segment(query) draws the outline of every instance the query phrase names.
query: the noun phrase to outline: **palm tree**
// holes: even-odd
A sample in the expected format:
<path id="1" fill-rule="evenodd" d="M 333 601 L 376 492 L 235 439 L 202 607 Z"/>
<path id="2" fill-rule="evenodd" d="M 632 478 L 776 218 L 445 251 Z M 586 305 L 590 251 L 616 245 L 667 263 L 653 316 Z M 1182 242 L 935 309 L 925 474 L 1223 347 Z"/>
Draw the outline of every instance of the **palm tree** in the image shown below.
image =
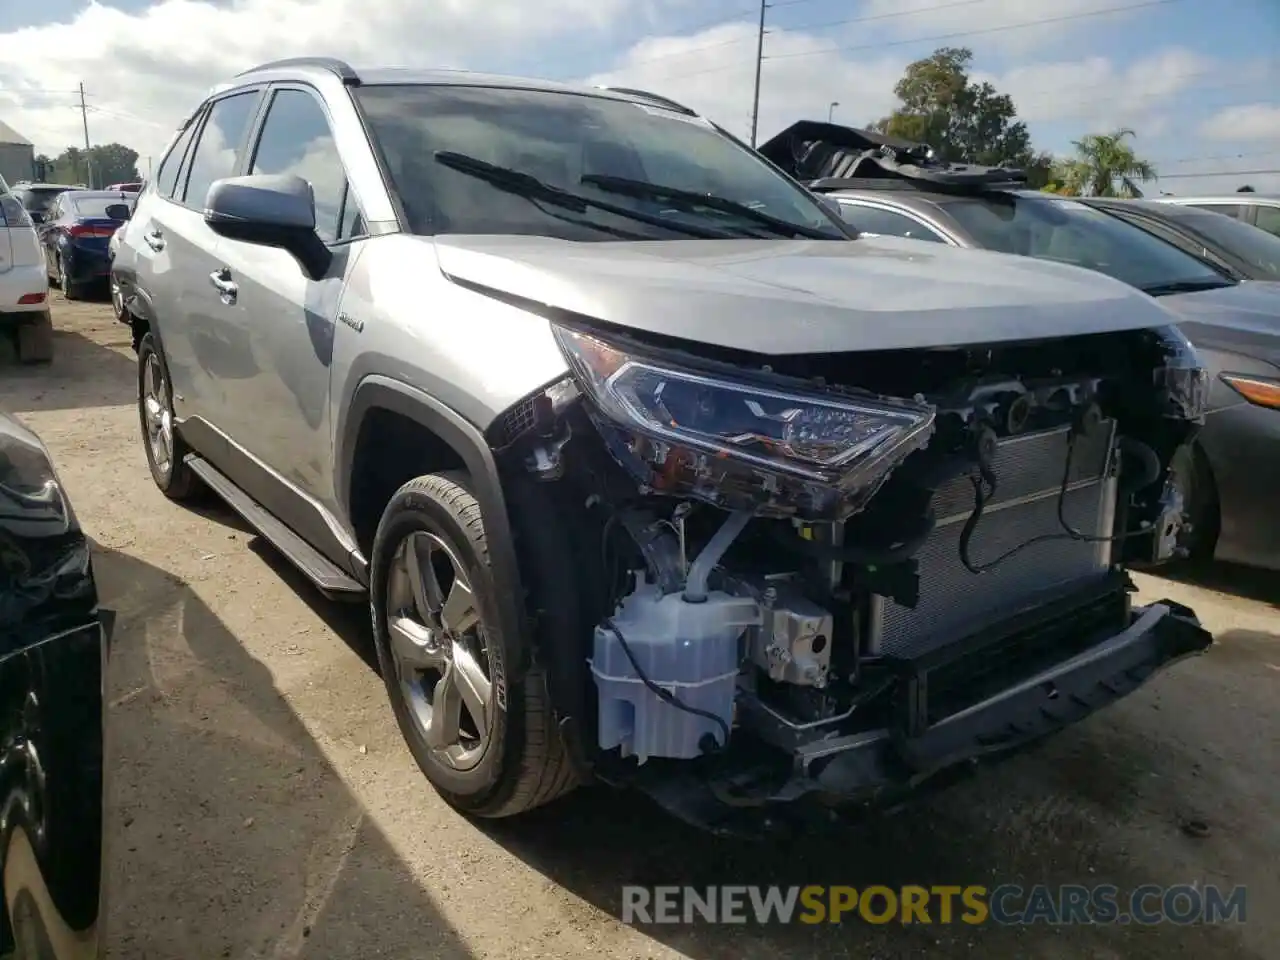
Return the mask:
<path id="1" fill-rule="evenodd" d="M 1131 128 L 1122 128 L 1107 134 L 1091 134 L 1073 143 L 1077 156 L 1060 164 L 1055 178 L 1074 194 L 1086 196 L 1118 196 L 1141 197 L 1142 193 L 1135 181 L 1148 181 L 1158 176 L 1153 165 L 1137 156 L 1125 139 L 1137 136 Z"/>

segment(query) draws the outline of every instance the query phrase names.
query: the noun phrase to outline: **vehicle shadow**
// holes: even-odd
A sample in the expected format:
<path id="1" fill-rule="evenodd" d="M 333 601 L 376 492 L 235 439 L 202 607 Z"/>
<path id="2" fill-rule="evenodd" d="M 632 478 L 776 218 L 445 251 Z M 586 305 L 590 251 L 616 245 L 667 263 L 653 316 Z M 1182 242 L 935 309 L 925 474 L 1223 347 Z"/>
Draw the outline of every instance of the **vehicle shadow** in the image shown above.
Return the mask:
<path id="1" fill-rule="evenodd" d="M 640 795 L 590 787 L 523 817 L 477 824 L 489 837 L 568 892 L 624 923 L 622 886 L 823 885 L 900 887 L 906 885 L 1049 885 L 1110 883 L 1128 892 L 1145 883 L 1170 884 L 1188 882 L 1187 866 L 1196 856 L 1179 828 L 1189 800 L 1166 786 L 1200 763 L 1167 745 L 1153 752 L 1149 724 L 1160 699 L 1148 688 L 1128 703 L 897 813 L 853 826 L 825 826 L 787 842 L 755 844 L 714 839 L 670 817 Z M 1237 926 L 1122 925 L 1057 927 L 944 924 L 935 909 L 930 924 L 871 923 L 849 916 L 842 923 L 636 924 L 646 935 L 694 960 L 741 960 L 745 958 L 894 958 L 971 955 L 1000 960 L 1030 960 L 1088 957 L 1152 960 L 1265 957 Z M 365 606 L 327 601 L 270 545 L 254 537 L 250 547 L 376 672 Z M 1152 823 L 1116 828 L 1137 809 L 1156 818 L 1158 856 L 1136 857 L 1128 845 L 1131 831 L 1150 832 Z M 216 506 L 205 515 L 238 530 L 238 518 Z M 1237 882 L 1217 864 L 1210 875 L 1221 885 Z M 1192 742 L 1200 730 L 1183 733 L 1178 742 Z"/>
<path id="2" fill-rule="evenodd" d="M 253 658 L 191 589 L 171 575 L 125 553 L 97 547 L 94 562 L 104 604 L 117 612 L 109 685 L 109 957 L 116 958 L 360 958 L 375 956 L 461 960 L 472 956 L 334 770 L 276 688 L 269 669 Z"/>
<path id="3" fill-rule="evenodd" d="M 1267 604 L 1280 610 L 1280 571 L 1267 570 L 1223 562 L 1187 567 L 1176 566 L 1151 572 L 1156 576 L 1173 581 L 1214 590 L 1234 596 Z"/>
<path id="4" fill-rule="evenodd" d="M 130 330 L 107 315 L 102 324 L 111 326 L 110 336 L 104 344 L 101 330 L 95 342 L 81 330 L 72 331 L 58 328 L 58 306 L 54 307 L 54 359 L 50 364 L 24 365 L 18 363 L 9 337 L 0 337 L 0 407 L 18 413 L 80 409 L 90 407 L 133 405 L 136 400 L 136 377 Z"/>

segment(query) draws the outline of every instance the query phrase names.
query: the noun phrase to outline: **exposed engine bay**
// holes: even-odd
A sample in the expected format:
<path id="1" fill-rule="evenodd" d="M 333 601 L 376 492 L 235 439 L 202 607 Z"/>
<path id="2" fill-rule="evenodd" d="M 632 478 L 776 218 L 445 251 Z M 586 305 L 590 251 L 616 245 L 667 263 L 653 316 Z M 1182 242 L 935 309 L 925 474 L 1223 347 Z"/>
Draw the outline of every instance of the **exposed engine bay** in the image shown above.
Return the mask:
<path id="1" fill-rule="evenodd" d="M 580 653 L 559 686 L 584 694 L 561 705 L 579 729 L 581 761 L 604 779 L 636 782 L 675 812 L 699 823 L 812 795 L 844 801 L 871 800 L 893 784 L 915 782 L 961 759 L 1008 748 L 1073 720 L 1098 685 L 1116 691 L 1115 673 L 1145 677 L 1140 657 L 1124 668 L 1115 637 L 1147 636 L 1170 658 L 1198 651 L 1209 641 L 1187 610 L 1132 608 L 1126 566 L 1172 560 L 1184 514 L 1167 465 L 1202 420 L 1207 385 L 1194 353 L 1176 329 L 1147 329 L 981 347 L 761 358 L 564 326 L 557 331 L 575 373 L 508 414 L 496 443 L 507 469 L 544 492 L 557 535 L 574 539 L 594 570 L 577 585 L 593 629 L 565 643 Z"/>

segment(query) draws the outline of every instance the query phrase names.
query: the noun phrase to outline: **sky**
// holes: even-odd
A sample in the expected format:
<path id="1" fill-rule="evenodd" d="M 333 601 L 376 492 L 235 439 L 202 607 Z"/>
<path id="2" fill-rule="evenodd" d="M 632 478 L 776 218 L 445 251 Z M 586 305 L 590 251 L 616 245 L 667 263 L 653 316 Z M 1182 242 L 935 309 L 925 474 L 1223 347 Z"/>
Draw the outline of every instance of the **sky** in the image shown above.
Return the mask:
<path id="1" fill-rule="evenodd" d="M 83 82 L 91 143 L 119 141 L 139 152 L 141 173 L 157 162 L 174 128 L 213 85 L 256 63 L 291 55 L 336 54 L 355 64 L 462 68 L 553 79 L 643 87 L 681 101 L 745 138 L 749 138 L 759 12 L 758 0 L 94 0 L 0 0 L 0 118 L 50 155 L 84 142 L 78 87 Z M 799 118 L 866 124 L 894 109 L 893 87 L 906 65 L 942 46 L 967 46 L 975 52 L 973 74 L 1012 96 L 1038 148 L 1067 156 L 1075 138 L 1124 126 L 1136 131 L 1135 147 L 1162 175 L 1149 193 L 1231 193 L 1246 182 L 1260 191 L 1280 191 L 1280 0 L 841 0 L 771 0 L 767 11 L 758 126 L 761 141 Z"/>

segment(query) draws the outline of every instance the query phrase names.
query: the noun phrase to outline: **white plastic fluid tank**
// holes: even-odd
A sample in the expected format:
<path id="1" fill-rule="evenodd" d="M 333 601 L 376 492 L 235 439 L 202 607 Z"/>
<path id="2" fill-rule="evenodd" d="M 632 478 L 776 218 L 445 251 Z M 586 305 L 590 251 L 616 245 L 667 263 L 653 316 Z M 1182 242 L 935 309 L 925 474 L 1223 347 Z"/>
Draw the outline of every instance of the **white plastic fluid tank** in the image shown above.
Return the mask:
<path id="1" fill-rule="evenodd" d="M 612 620 L 647 678 L 687 706 L 709 713 L 731 727 L 743 631 L 762 622 L 756 601 L 711 590 L 704 602 L 690 603 L 679 593 L 664 595 L 640 573 L 635 591 L 622 600 Z M 596 627 L 591 668 L 597 685 L 599 705 L 599 746 L 606 750 L 621 746 L 623 756 L 636 755 L 642 763 L 650 757 L 688 759 L 701 755 L 700 740 L 710 732 L 718 744 L 724 739 L 721 727 L 708 717 L 696 715 L 665 702 L 642 682 L 613 629 L 603 625 Z"/>

